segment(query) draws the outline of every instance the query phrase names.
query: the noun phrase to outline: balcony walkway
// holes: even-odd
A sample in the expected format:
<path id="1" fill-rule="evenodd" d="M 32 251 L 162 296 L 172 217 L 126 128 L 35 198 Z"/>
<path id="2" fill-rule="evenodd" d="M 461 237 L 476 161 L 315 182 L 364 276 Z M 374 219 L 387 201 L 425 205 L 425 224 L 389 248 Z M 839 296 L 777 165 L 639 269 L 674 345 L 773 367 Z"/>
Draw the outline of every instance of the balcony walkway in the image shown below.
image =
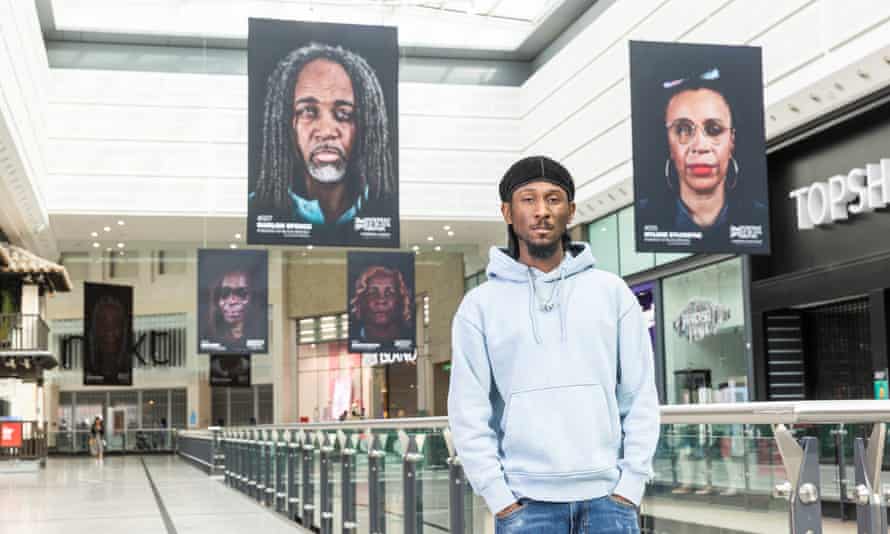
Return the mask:
<path id="1" fill-rule="evenodd" d="M 0 481 L 0 534 L 24 533 L 35 534 L 93 534 L 97 532 L 139 534 L 232 533 L 297 534 L 306 531 L 242 495 L 174 456 L 111 456 L 100 467 L 93 458 L 49 458 L 45 469 L 37 473 L 1 473 Z"/>

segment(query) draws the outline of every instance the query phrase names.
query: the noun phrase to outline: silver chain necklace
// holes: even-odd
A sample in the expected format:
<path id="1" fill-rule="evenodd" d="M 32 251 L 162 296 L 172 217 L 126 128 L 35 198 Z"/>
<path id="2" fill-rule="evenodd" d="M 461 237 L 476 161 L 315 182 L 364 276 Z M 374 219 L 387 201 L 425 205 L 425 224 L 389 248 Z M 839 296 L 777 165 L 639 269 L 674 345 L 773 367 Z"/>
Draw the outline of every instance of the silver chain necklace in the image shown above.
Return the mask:
<path id="1" fill-rule="evenodd" d="M 538 305 L 539 311 L 548 312 L 552 311 L 555 306 L 554 300 L 559 292 L 562 280 L 562 277 L 556 281 L 556 285 L 550 295 L 546 300 L 542 300 L 538 295 L 535 284 L 536 284 L 536 280 L 531 270 L 529 271 L 532 276 L 533 292 Z"/>

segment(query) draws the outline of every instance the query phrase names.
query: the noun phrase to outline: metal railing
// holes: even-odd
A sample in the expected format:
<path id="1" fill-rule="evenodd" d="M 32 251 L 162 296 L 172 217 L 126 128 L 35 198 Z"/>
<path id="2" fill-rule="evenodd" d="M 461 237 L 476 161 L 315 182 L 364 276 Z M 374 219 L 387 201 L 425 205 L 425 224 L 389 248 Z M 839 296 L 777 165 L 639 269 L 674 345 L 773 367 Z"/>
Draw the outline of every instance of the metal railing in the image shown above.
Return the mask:
<path id="1" fill-rule="evenodd" d="M 35 421 L 25 421 L 3 420 L 0 424 L 0 461 L 19 460 L 38 461 L 44 466 L 47 453 L 47 447 L 46 424 L 39 424 Z"/>
<path id="2" fill-rule="evenodd" d="M 866 534 L 887 533 L 886 509 L 890 493 L 880 484 L 884 465 L 890 470 L 890 458 L 885 458 L 886 422 L 890 421 L 890 401 L 813 401 L 790 403 L 751 403 L 665 406 L 661 408 L 662 433 L 655 457 L 655 472 L 641 510 L 643 532 L 664 531 L 664 509 L 679 509 L 672 521 L 693 521 L 702 505 L 718 506 L 738 515 L 755 514 L 759 522 L 774 521 L 756 532 L 822 533 L 822 521 L 843 521 L 855 515 L 856 525 L 848 524 L 847 531 Z M 339 532 L 416 534 L 426 531 L 493 532 L 492 518 L 478 497 L 473 496 L 451 442 L 447 417 L 228 428 L 202 432 L 191 437 L 204 440 L 210 452 L 204 457 L 211 473 L 218 461 L 225 483 L 300 524 L 325 534 Z M 823 505 L 837 510 L 833 518 L 823 517 Z M 711 525 L 716 533 L 721 525 Z"/>
<path id="3" fill-rule="evenodd" d="M 104 452 L 114 454 L 174 453 L 176 449 L 177 429 L 156 429 L 138 428 L 112 433 L 106 433 L 105 438 L 106 444 Z M 55 431 L 49 433 L 49 453 L 60 454 L 72 454 L 81 455 L 90 454 L 90 445 L 91 431 L 82 429 L 78 430 Z"/>
<path id="4" fill-rule="evenodd" d="M 0 314 L 0 351 L 19 352 L 47 352 L 49 345 L 49 328 L 41 316 L 34 314 Z"/>

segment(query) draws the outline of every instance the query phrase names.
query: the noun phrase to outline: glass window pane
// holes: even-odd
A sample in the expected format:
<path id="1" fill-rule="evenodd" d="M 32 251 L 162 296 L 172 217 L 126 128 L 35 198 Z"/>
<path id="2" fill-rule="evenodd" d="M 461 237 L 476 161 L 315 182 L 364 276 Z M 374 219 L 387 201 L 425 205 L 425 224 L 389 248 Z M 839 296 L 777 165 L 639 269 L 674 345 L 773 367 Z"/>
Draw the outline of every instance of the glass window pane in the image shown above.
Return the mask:
<path id="1" fill-rule="evenodd" d="M 152 429 L 166 428 L 170 426 L 167 420 L 168 414 L 168 390 L 148 390 L 143 392 L 142 408 L 143 412 L 143 428 Z"/>
<path id="2" fill-rule="evenodd" d="M 618 212 L 619 242 L 621 276 L 628 276 L 638 272 L 653 268 L 655 265 L 655 253 L 647 252 L 638 253 L 636 250 L 635 233 L 635 218 L 633 205 Z"/>
<path id="3" fill-rule="evenodd" d="M 187 394 L 185 389 L 176 389 L 172 391 L 171 428 L 186 428 L 187 424 Z"/>
<path id="4" fill-rule="evenodd" d="M 658 266 L 673 262 L 678 260 L 692 256 L 692 253 L 655 253 L 655 264 Z"/>
<path id="5" fill-rule="evenodd" d="M 274 404 L 273 385 L 271 384 L 264 384 L 256 386 L 258 391 L 258 424 L 272 424 L 274 420 Z"/>
<path id="6" fill-rule="evenodd" d="M 730 402 L 746 398 L 747 384 L 747 370 L 745 350 L 744 314 L 741 259 L 736 258 L 717 264 L 664 279 L 663 284 L 663 310 L 665 347 L 666 397 L 669 403 L 687 403 Z"/>
<path id="7" fill-rule="evenodd" d="M 596 260 L 596 267 L 619 275 L 618 232 L 617 215 L 613 214 L 593 222 L 589 226 L 589 240 L 592 253 Z"/>

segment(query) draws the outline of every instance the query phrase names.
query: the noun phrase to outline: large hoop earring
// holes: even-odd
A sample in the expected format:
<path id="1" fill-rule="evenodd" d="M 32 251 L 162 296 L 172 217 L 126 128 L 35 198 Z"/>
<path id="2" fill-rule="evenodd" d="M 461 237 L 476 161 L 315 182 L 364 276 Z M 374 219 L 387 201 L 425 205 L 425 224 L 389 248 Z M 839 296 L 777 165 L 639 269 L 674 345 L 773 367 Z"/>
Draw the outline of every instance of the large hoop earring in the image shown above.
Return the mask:
<path id="1" fill-rule="evenodd" d="M 664 170 L 664 174 L 667 185 L 669 190 L 673 191 L 674 188 L 671 182 L 670 169 L 671 159 L 668 157 L 665 162 Z"/>
<path id="2" fill-rule="evenodd" d="M 733 157 L 731 157 L 731 160 L 735 174 L 734 179 L 732 183 L 728 188 L 729 192 L 733 190 L 738 186 L 739 173 L 740 169 L 737 160 Z"/>

